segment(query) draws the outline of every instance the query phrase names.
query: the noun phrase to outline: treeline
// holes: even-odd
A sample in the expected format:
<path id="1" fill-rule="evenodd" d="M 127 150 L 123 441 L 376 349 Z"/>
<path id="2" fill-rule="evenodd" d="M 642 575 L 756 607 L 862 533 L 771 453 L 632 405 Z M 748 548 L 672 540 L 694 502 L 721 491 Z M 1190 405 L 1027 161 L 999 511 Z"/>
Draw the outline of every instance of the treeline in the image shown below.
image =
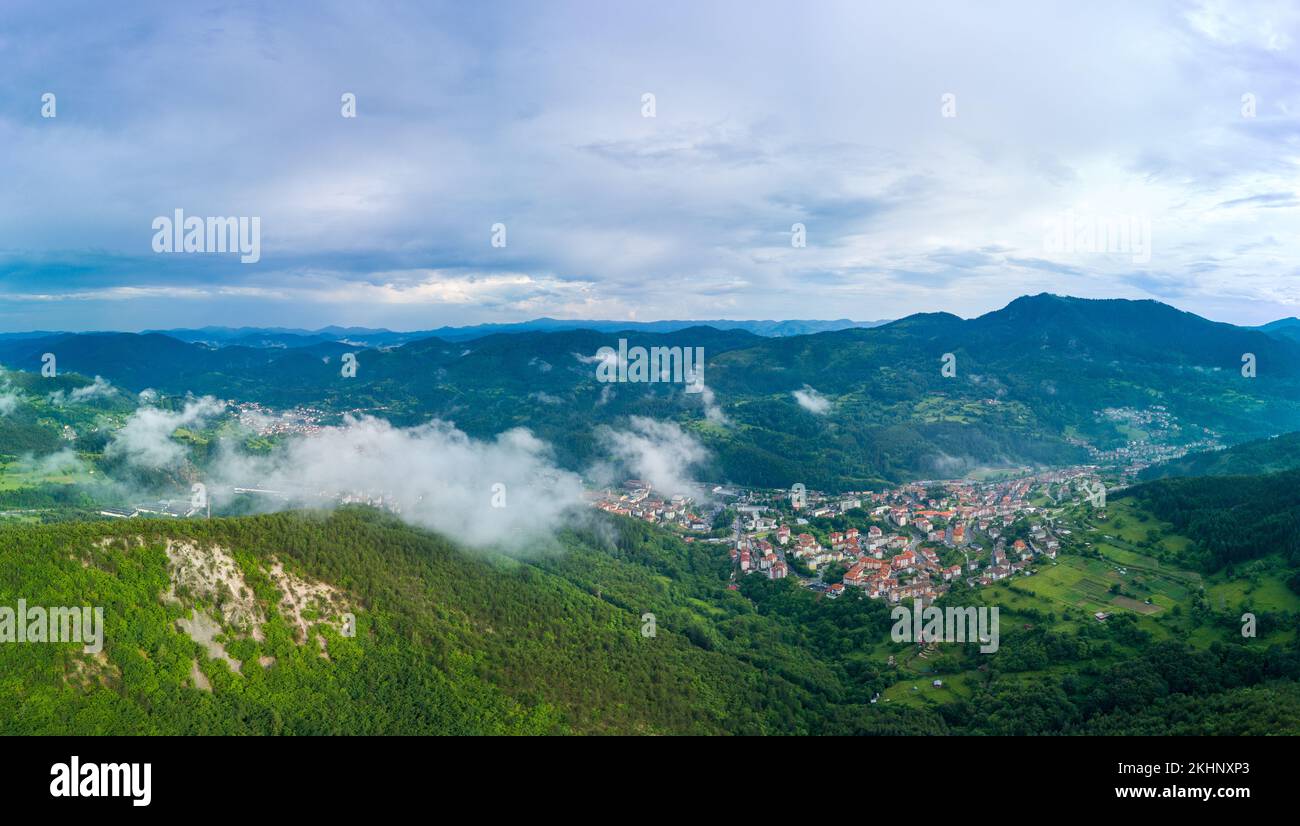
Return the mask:
<path id="1" fill-rule="evenodd" d="M 1300 468 L 1300 431 L 1243 443 L 1226 449 L 1194 453 L 1144 469 L 1138 477 L 1144 481 L 1170 477 L 1225 475 L 1255 475 L 1278 472 Z"/>
<path id="2" fill-rule="evenodd" d="M 1209 571 L 1271 554 L 1282 554 L 1290 567 L 1300 567 L 1300 469 L 1260 476 L 1227 476 L 1166 479 L 1137 486 L 1127 493 L 1165 521 L 1172 523 L 1178 532 L 1193 538 L 1195 559 L 1187 560 Z"/>
<path id="3" fill-rule="evenodd" d="M 46 483 L 38 486 L 19 487 L 8 489 L 0 489 L 0 509 L 72 508 L 77 509 L 91 509 L 95 504 L 92 498 L 75 485 Z"/>
<path id="4" fill-rule="evenodd" d="M 1152 644 L 1138 656 L 1105 666 L 1082 668 L 1078 674 L 1036 678 L 1007 675 L 978 687 L 970 700 L 941 707 L 940 712 L 949 730 L 977 734 L 1016 735 L 1071 734 L 1271 734 L 1300 732 L 1300 692 L 1295 681 L 1300 678 L 1300 655 L 1294 646 L 1263 649 L 1215 643 L 1207 651 L 1195 650 L 1177 641 Z M 1225 717 L 1222 711 L 1247 698 L 1266 698 L 1278 704 L 1263 712 L 1257 707 Z"/>
<path id="5" fill-rule="evenodd" d="M 1251 733 L 1268 718 L 1278 731 L 1296 731 L 1294 682 L 1300 674 L 1296 649 L 1217 645 L 1203 652 L 1175 643 L 1153 644 L 1127 617 L 1066 632 L 1008 622 L 998 654 L 979 655 L 969 646 L 940 653 L 934 664 L 945 673 L 967 674 L 971 698 L 931 709 L 870 701 L 901 677 L 880 652 L 892 625 L 890 607 L 879 601 L 822 597 L 787 580 L 744 577 L 733 591 L 724 547 L 683 540 L 641 522 L 602 516 L 519 559 L 465 549 L 368 508 L 344 508 L 332 513 L 289 513 L 207 520 L 138 520 L 0 528 L 0 605 L 96 605 L 105 607 L 105 647 L 101 656 L 85 655 L 77 644 L 0 645 L 0 733 L 297 734 L 397 733 L 1020 734 L 1180 731 L 1202 724 L 1217 731 Z M 161 601 L 169 583 L 165 541 L 221 546 L 234 557 L 266 619 L 261 640 L 225 628 L 219 639 L 244 667 L 236 674 L 175 625 L 196 604 Z M 306 642 L 280 613 L 279 596 L 266 572 L 273 558 L 301 577 L 340 587 L 356 607 L 358 634 L 347 638 L 315 616 Z M 1285 703 L 1266 718 L 1238 715 L 1213 720 L 1196 709 L 1226 707 L 1230 697 Z M 196 664 L 213 690 L 195 689 L 191 675 Z M 309 638 L 323 637 L 328 659 Z"/>
<path id="6" fill-rule="evenodd" d="M 243 734 L 548 733 L 567 729 L 544 702 L 519 703 L 475 675 L 470 652 L 436 651 L 388 610 L 360 608 L 356 638 L 342 637 L 332 626 L 316 624 L 311 633 L 325 638 L 328 660 L 310 637 L 303 645 L 282 615 L 262 568 L 274 546 L 285 564 L 302 572 L 291 552 L 295 545 L 312 543 L 311 531 L 296 531 L 286 522 L 275 546 L 262 543 L 273 520 L 259 525 L 228 522 L 122 521 L 44 526 L 8 526 L 0 530 L 0 604 L 14 609 L 21 598 L 30 606 L 96 606 L 104 608 L 104 650 L 87 654 L 78 642 L 0 646 L 0 732 L 7 734 Z M 227 628 L 219 638 L 244 665 L 238 674 L 175 626 L 194 605 L 169 603 L 159 598 L 169 588 L 164 537 L 217 543 L 232 550 L 267 616 L 261 641 L 237 635 Z M 191 673 L 197 667 L 213 690 L 196 689 Z"/>
<path id="7" fill-rule="evenodd" d="M 237 519 L 104 522 L 0 529 L 0 605 L 104 605 L 107 614 L 104 660 L 88 659 L 73 645 L 0 646 L 0 731 L 11 733 L 612 733 L 790 733 L 818 731 L 845 688 L 838 670 L 825 668 L 792 641 L 768 650 L 761 641 L 784 635 L 783 624 L 762 619 L 744 598 L 726 590 L 719 561 L 702 548 L 623 520 L 607 520 L 588 532 L 567 534 L 528 562 L 461 550 L 448 541 L 371 510 L 347 508 L 331 514 L 285 513 Z M 163 604 L 168 568 L 162 545 L 167 538 L 219 545 L 234 554 L 250 583 L 261 581 L 272 555 L 300 575 L 342 587 L 360 606 L 357 638 L 345 639 L 323 624 L 313 629 L 328 639 L 329 660 L 291 638 L 273 595 L 257 595 L 268 617 L 266 639 L 258 642 L 225 629 L 226 648 L 246 664 L 237 675 L 174 626 L 191 606 Z M 214 687 L 211 693 L 191 688 L 190 670 L 195 662 Z M 120 540 L 138 536 L 146 543 L 126 549 Z M 275 663 L 264 669 L 253 664 L 270 656 Z"/>
<path id="8" fill-rule="evenodd" d="M 0 460 L 14 460 L 25 455 L 42 455 L 54 452 L 65 445 L 58 430 L 50 424 L 41 422 L 28 410 L 21 407 L 5 415 L 0 415 Z"/>

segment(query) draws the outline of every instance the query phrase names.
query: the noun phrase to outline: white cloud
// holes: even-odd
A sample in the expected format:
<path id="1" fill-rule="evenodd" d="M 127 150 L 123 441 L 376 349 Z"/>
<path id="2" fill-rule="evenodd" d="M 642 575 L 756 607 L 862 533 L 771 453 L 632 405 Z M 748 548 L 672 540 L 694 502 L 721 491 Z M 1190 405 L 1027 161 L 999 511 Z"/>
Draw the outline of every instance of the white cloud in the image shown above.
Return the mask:
<path id="1" fill-rule="evenodd" d="M 583 506 L 581 478 L 554 466 L 549 446 L 524 429 L 509 430 L 488 441 L 472 439 L 449 423 L 438 421 L 412 428 L 400 428 L 382 420 L 364 417 L 283 443 L 272 455 L 247 455 L 224 445 L 213 472 L 218 484 L 265 488 L 284 492 L 294 505 L 318 506 L 342 494 L 395 509 L 405 521 L 436 531 L 471 547 L 499 547 L 516 552 L 535 551 L 547 546 L 549 537 Z"/>
<path id="2" fill-rule="evenodd" d="M 97 375 L 91 384 L 73 389 L 70 393 L 60 390 L 50 393 L 47 398 L 50 403 L 57 407 L 69 402 L 74 403 L 86 401 L 92 399 L 111 396 L 117 392 L 109 382 Z"/>
<path id="3" fill-rule="evenodd" d="M 590 356 L 585 356 L 576 352 L 571 354 L 576 360 L 583 364 L 594 365 L 604 365 L 612 369 L 616 368 L 618 363 L 618 355 L 612 348 L 608 348 L 603 354 L 599 352 Z"/>
<path id="4" fill-rule="evenodd" d="M 25 471 L 43 475 L 52 475 L 73 472 L 84 472 L 87 468 L 72 448 L 65 448 L 37 459 L 31 455 L 22 457 L 20 464 Z"/>
<path id="5" fill-rule="evenodd" d="M 804 385 L 803 389 L 792 391 L 793 396 L 802 408 L 816 415 L 824 415 L 830 410 L 831 401 L 809 385 Z"/>
<path id="6" fill-rule="evenodd" d="M 702 385 L 701 396 L 707 420 L 716 424 L 727 425 L 730 423 L 724 412 L 716 399 L 716 395 L 714 391 L 706 385 Z"/>
<path id="7" fill-rule="evenodd" d="M 0 365 L 0 416 L 7 416 L 12 414 L 17 408 L 22 398 L 16 389 L 12 388 L 4 367 Z"/>
<path id="8" fill-rule="evenodd" d="M 207 323 L 300 321 L 417 324 L 512 320 L 541 315 L 594 318 L 754 317 L 892 317 L 935 308 L 971 315 L 1042 290 L 1086 296 L 1168 297 L 1149 286 L 1172 277 L 1187 309 L 1262 320 L 1300 302 L 1300 242 L 1291 231 L 1299 205 L 1213 210 L 1220 203 L 1294 191 L 1294 114 L 1300 107 L 1294 52 L 1300 21 L 1294 2 L 1198 3 L 955 5 L 849 3 L 609 7 L 558 3 L 541 8 L 483 7 L 450 17 L 399 5 L 359 17 L 344 5 L 284 12 L 271 39 L 255 11 L 214 10 L 208 23 L 230 36 L 198 42 L 187 12 L 115 7 L 44 25 L 54 13 L 30 2 L 23 36 L 5 38 L 10 109 L 17 111 L 33 87 L 77 87 L 87 128 L 51 131 L 37 119 L 3 121 L 0 173 L 15 191 L 40 191 L 42 198 L 0 204 L 0 250 L 24 250 L 0 297 L 51 320 L 113 302 L 114 317 L 150 326 L 164 308 Z M 219 269 L 220 260 L 135 258 L 161 201 L 200 214 L 260 214 L 268 231 L 258 267 Z M 1043 219 L 1071 209 L 1099 214 L 1146 213 L 1154 225 L 1151 262 L 1138 268 L 1123 255 L 1066 260 L 1043 253 Z M 319 88 L 366 87 L 354 130 L 323 104 Z M 149 78 L 168 73 L 191 79 L 191 93 L 159 113 Z M 176 156 L 178 172 L 160 192 L 149 159 Z M 40 264 L 87 249 L 106 250 L 105 257 L 57 269 Z M 245 164 L 212 172 L 235 142 L 248 148 Z M 103 52 L 104 37 L 132 36 L 131 57 Z M 489 229 L 498 220 L 509 227 L 509 246 L 492 248 Z M 657 94 L 657 118 L 639 116 L 643 91 Z M 940 94 L 957 95 L 957 118 L 940 117 Z M 1258 95 L 1258 117 L 1239 115 L 1244 92 Z M 806 224 L 808 247 L 791 248 L 790 226 Z M 718 37 L 742 13 L 746 38 Z M 252 84 L 265 92 L 253 101 L 232 92 Z M 644 37 L 669 28 L 672 39 Z"/>
<path id="9" fill-rule="evenodd" d="M 178 428 L 200 426 L 209 419 L 221 413 L 226 405 L 210 396 L 188 400 L 181 411 L 170 411 L 154 407 L 138 408 L 115 434 L 105 449 L 106 458 L 122 458 L 130 465 L 152 469 L 175 467 L 183 461 L 186 454 L 184 446 L 171 438 Z"/>
<path id="10" fill-rule="evenodd" d="M 706 461 L 710 453 L 692 435 L 687 433 L 676 423 L 636 416 L 631 418 L 627 429 L 619 430 L 604 425 L 597 429 L 597 437 L 611 456 L 611 461 L 593 470 L 593 474 L 607 481 L 629 476 L 649 481 L 657 490 L 666 495 L 687 494 L 702 498 L 704 492 L 692 478 L 692 470 Z"/>

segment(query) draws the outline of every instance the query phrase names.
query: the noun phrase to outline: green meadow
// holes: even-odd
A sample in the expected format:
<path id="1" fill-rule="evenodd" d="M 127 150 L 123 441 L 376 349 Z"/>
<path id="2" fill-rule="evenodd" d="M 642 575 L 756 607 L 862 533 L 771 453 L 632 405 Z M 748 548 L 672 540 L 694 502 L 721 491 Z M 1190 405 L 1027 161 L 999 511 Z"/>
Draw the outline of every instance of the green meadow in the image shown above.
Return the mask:
<path id="1" fill-rule="evenodd" d="M 13 461 L 11 462 L 0 462 L 0 491 L 15 490 L 47 484 L 75 484 L 90 481 L 90 475 L 84 470 L 66 468 L 52 471 L 44 471 L 29 463 Z"/>

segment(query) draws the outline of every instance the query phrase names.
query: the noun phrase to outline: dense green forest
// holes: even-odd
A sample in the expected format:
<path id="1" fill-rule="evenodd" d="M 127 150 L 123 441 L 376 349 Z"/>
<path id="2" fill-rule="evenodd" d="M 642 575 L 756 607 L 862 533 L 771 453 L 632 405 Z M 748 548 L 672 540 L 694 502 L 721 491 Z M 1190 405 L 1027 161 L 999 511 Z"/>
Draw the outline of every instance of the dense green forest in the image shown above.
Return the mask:
<path id="1" fill-rule="evenodd" d="M 1280 473 L 1254 476 L 1227 476 L 1166 479 L 1137 486 L 1127 493 L 1163 519 L 1172 523 L 1179 532 L 1195 539 L 1193 554 L 1187 561 L 1209 571 L 1272 554 L 1280 554 L 1292 568 L 1300 568 L 1300 469 Z"/>
<path id="2" fill-rule="evenodd" d="M 1197 452 L 1146 468 L 1139 476 L 1145 481 L 1171 477 L 1198 476 L 1258 475 L 1300 468 L 1300 431 L 1246 442 L 1223 450 Z"/>
<path id="3" fill-rule="evenodd" d="M 179 397 L 194 392 L 282 407 L 307 404 L 338 416 L 347 411 L 371 412 L 404 426 L 443 417 L 473 437 L 487 438 L 521 425 L 554 446 L 560 465 L 581 470 L 600 457 L 599 428 L 639 416 L 678 422 L 709 449 L 711 457 L 701 476 L 745 485 L 787 487 L 796 480 L 823 490 L 859 489 L 911 479 L 952 477 L 992 466 L 1081 463 L 1089 457 L 1080 440 L 1102 448 L 1120 446 L 1133 433 L 1097 413 L 1107 408 L 1164 409 L 1177 427 L 1173 439 L 1191 443 L 1214 432 L 1233 442 L 1300 428 L 1300 343 L 1256 330 L 1213 322 L 1153 301 L 1094 301 L 1045 295 L 1019 298 L 1003 309 L 967 320 L 940 313 L 914 315 L 880 327 L 768 338 L 737 330 L 692 327 L 667 333 L 628 332 L 632 345 L 704 348 L 708 393 L 688 393 L 674 383 L 602 384 L 590 360 L 600 347 L 614 345 L 623 333 L 574 330 L 490 335 L 463 343 L 424 338 L 390 349 L 365 349 L 355 354 L 360 367 L 354 379 L 340 379 L 339 356 L 351 349 L 337 342 L 290 348 L 208 347 L 156 334 L 85 334 L 0 342 L 0 362 L 15 370 L 38 370 L 42 351 L 58 351 L 61 369 L 104 378 L 133 393 L 149 387 Z M 827 405 L 818 412 L 802 407 L 793 393 L 807 386 L 819 393 Z M 1248 381 L 1239 374 L 1241 353 L 1256 353 L 1262 368 Z M 944 354 L 953 355 L 954 374 L 940 373 Z"/>
<path id="4" fill-rule="evenodd" d="M 727 589 L 727 564 L 718 546 L 690 542 L 642 523 L 611 517 L 563 535 L 525 560 L 463 551 L 446 540 L 367 508 L 347 508 L 331 513 L 301 512 L 211 520 L 123 521 L 0 528 L 0 605 L 102 605 L 106 612 L 104 654 L 88 656 L 75 643 L 0 645 L 0 732 L 13 733 L 685 733 L 789 734 L 1300 732 L 1294 681 L 1300 676 L 1297 646 L 1215 642 L 1198 648 L 1179 640 L 1154 642 L 1132 622 L 1004 628 L 1001 649 L 990 657 L 958 645 L 935 665 L 944 672 L 969 675 L 971 695 L 931 709 L 870 702 L 899 676 L 878 652 L 892 625 L 887 606 L 872 600 L 828 600 L 789 581 L 745 577 L 739 591 Z M 166 553 L 167 542 L 226 550 L 246 584 L 208 593 L 174 587 L 177 565 Z M 302 582 L 329 584 L 356 615 L 356 636 L 343 635 L 326 608 L 301 611 L 302 628 L 285 602 L 276 562 Z M 242 666 L 238 672 L 178 624 L 196 610 L 221 619 L 248 599 L 261 619 L 258 632 L 225 620 L 215 641 Z M 1241 705 L 1268 713 L 1224 713 Z M 945 599 L 972 599 L 958 590 Z"/>

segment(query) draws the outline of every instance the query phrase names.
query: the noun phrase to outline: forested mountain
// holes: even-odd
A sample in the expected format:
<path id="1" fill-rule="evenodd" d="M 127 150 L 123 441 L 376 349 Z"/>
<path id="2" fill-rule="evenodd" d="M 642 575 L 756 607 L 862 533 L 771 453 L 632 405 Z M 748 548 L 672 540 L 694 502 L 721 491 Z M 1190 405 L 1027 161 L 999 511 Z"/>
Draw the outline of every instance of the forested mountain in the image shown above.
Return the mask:
<path id="1" fill-rule="evenodd" d="M 1288 317 L 1260 326 L 1259 329 L 1272 335 L 1285 338 L 1292 340 L 1300 341 L 1300 319 L 1293 317 Z"/>
<path id="2" fill-rule="evenodd" d="M 1223 450 L 1197 452 L 1147 468 L 1139 474 L 1142 481 L 1171 477 L 1194 476 L 1258 475 L 1300 468 L 1300 431 L 1246 442 Z"/>
<path id="3" fill-rule="evenodd" d="M 1300 469 L 1272 474 L 1248 476 L 1214 476 L 1164 479 L 1139 485 L 1126 492 L 1162 519 L 1172 523 L 1178 531 L 1196 539 L 1196 560 L 1202 567 L 1211 570 L 1277 553 L 1293 568 L 1300 569 Z"/>
<path id="4" fill-rule="evenodd" d="M 612 320 L 562 320 L 541 318 L 530 321 L 517 323 L 484 324 L 465 327 L 444 327 L 430 330 L 428 335 L 450 341 L 465 341 L 497 333 L 546 332 L 587 329 L 605 332 L 666 333 L 699 326 L 706 326 L 722 330 L 742 330 L 759 336 L 774 337 L 808 334 L 853 328 L 868 328 L 882 325 L 888 321 L 853 321 L 848 319 L 826 320 L 671 320 L 644 322 L 635 322 Z"/>
<path id="5" fill-rule="evenodd" d="M 1003 309 L 968 321 L 948 314 L 919 314 L 874 328 L 763 338 L 741 330 L 694 327 L 663 333 L 575 330 L 494 334 L 459 343 L 431 337 L 386 350 L 353 348 L 335 341 L 285 348 L 199 345 L 159 335 L 95 334 L 0 341 L 0 362 L 13 369 L 36 370 L 45 351 L 58 355 L 60 369 L 101 376 L 134 392 L 149 387 L 176 394 L 191 392 L 281 406 L 312 405 L 331 411 L 370 411 L 404 425 L 444 417 L 474 436 L 491 436 L 513 426 L 526 426 L 555 446 L 563 464 L 579 469 L 592 457 L 595 427 L 637 415 L 679 421 L 712 451 L 708 478 L 784 487 L 797 480 L 824 488 L 849 489 L 919 477 L 953 476 L 987 466 L 1085 461 L 1084 442 L 1102 448 L 1123 444 L 1128 436 L 1099 410 L 1160 408 L 1172 417 L 1184 442 L 1217 434 L 1232 442 L 1300 428 L 1300 344 L 1256 330 L 1212 322 L 1153 301 L 1088 300 L 1042 295 L 1018 299 Z M 703 347 L 707 393 L 690 394 L 674 383 L 606 384 L 597 381 L 594 355 L 601 346 L 615 347 L 620 337 L 633 346 Z M 353 351 L 360 366 L 355 379 L 340 376 L 340 356 Z M 1245 354 L 1253 355 L 1254 377 L 1242 375 Z"/>
<path id="6" fill-rule="evenodd" d="M 45 379 L 37 373 L 14 371 L 0 371 L 0 463 L 23 456 L 44 456 L 70 446 L 69 434 L 79 434 L 78 447 L 90 451 L 101 450 L 107 433 L 98 433 L 97 429 L 108 424 L 105 416 L 124 415 L 135 409 L 134 400 L 81 376 L 69 373 Z"/>
<path id="7" fill-rule="evenodd" d="M 742 330 L 761 336 L 790 336 L 837 330 L 880 326 L 888 321 L 818 320 L 671 320 L 646 322 L 605 320 L 566 320 L 539 318 L 524 322 L 479 324 L 467 326 L 447 326 L 421 331 L 396 331 L 380 328 L 330 326 L 314 330 L 274 327 L 206 327 L 144 330 L 143 334 L 161 334 L 181 341 L 217 347 L 243 346 L 261 348 L 292 348 L 332 342 L 363 348 L 389 348 L 427 338 L 437 338 L 447 341 L 467 341 L 495 334 L 566 331 L 584 329 L 605 332 L 665 333 L 698 326 L 706 326 L 721 330 Z M 46 332 L 0 333 L 0 340 L 48 338 L 66 333 Z"/>
<path id="8" fill-rule="evenodd" d="M 0 418 L 0 605 L 103 605 L 105 650 L 86 653 L 77 645 L 0 645 L 0 725 L 5 733 L 858 733 L 863 734 L 1230 733 L 1300 732 L 1299 658 L 1294 641 L 1300 512 L 1295 475 L 1163 480 L 1117 495 L 1109 521 L 1091 521 L 1082 505 L 1061 504 L 1061 555 L 987 589 L 958 581 L 936 604 L 1002 606 L 1002 645 L 991 656 L 959 644 L 926 655 L 891 640 L 891 605 L 884 599 L 830 598 L 796 580 L 732 575 L 729 545 L 585 510 L 509 556 L 474 550 L 368 507 L 209 519 L 104 520 L 92 486 L 132 478 L 104 445 L 138 410 L 134 395 L 71 373 L 6 372 L 0 384 L 22 399 Z M 451 409 L 485 433 L 505 422 L 531 424 L 579 462 L 582 440 L 562 441 L 593 421 L 569 422 L 577 402 L 605 386 L 586 385 L 587 356 L 609 339 L 595 330 L 488 337 L 476 346 L 431 340 L 360 356 L 368 380 L 353 390 L 396 401 L 395 419 L 443 404 L 448 386 L 462 388 Z M 611 385 L 603 408 L 682 420 L 704 439 L 764 438 L 849 427 L 854 417 L 805 410 L 779 390 L 727 406 L 727 422 L 707 421 L 684 405 L 707 400 L 658 386 Z M 779 342 L 701 327 L 655 340 L 684 346 L 703 337 L 718 355 L 705 374 L 720 397 L 748 370 L 756 387 L 838 356 L 833 333 L 782 340 L 768 362 L 755 354 Z M 229 358 L 259 374 L 253 354 L 274 355 L 306 370 L 334 370 L 320 352 L 200 347 L 167 337 L 77 337 L 59 356 L 128 358 L 149 346 L 181 376 L 221 384 L 226 374 L 193 370 L 189 356 Z M 965 329 L 971 322 L 929 315 L 900 322 L 900 331 L 849 331 L 868 338 L 860 352 L 906 362 L 908 340 Z M 199 465 L 214 445 L 215 432 L 182 428 L 164 435 Z M 891 427 L 902 445 L 949 426 L 959 439 L 976 432 L 967 422 L 930 423 L 919 419 Z M 286 397 L 310 388 L 319 374 L 287 375 L 272 389 L 235 370 L 228 380 Z M 879 382 L 878 410 L 925 409 L 950 395 L 891 402 L 885 393 L 908 382 Z M 874 519 L 861 509 L 807 526 L 820 536 Z M 864 405 L 848 377 L 837 393 L 832 369 L 823 379 L 831 406 Z M 1246 609 L 1258 613 L 1264 639 L 1244 642 L 1234 624 Z M 565 400 L 540 420 L 520 403 L 534 392 Z M 36 468 L 31 454 L 64 457 L 76 479 Z M 185 398 L 151 400 L 146 420 L 185 408 Z M 792 407 L 791 423 L 752 412 L 764 402 Z M 406 371 L 415 363 L 440 365 L 425 385 L 412 382 Z M 190 481 L 182 464 L 158 490 L 186 492 Z M 331 378 L 332 404 L 351 386 Z M 1003 434 L 1030 433 L 1009 417 Z M 1117 612 L 1103 624 L 1092 617 L 1098 607 Z M 953 687 L 920 694 L 936 677 Z M 1004 537 L 1029 536 L 1027 525 L 1016 525 Z M 1009 437 L 1002 450 L 1025 450 Z"/>
<path id="9" fill-rule="evenodd" d="M 892 623 L 881 601 L 822 598 L 788 580 L 744 579 L 739 591 L 727 590 L 726 563 L 709 547 L 624 519 L 561 535 L 554 546 L 522 560 L 474 554 L 373 510 L 349 508 L 329 515 L 301 513 L 214 520 L 0 527 L 0 605 L 103 605 L 105 609 L 103 652 L 85 653 L 77 643 L 0 646 L 0 720 L 6 733 L 683 733 L 1037 734 L 1052 733 L 1279 733 L 1300 731 L 1294 680 L 1300 673 L 1300 656 L 1291 648 L 1155 643 L 1131 622 L 1095 623 L 1083 617 L 1050 629 L 1046 614 L 1023 610 L 1004 619 L 1002 648 L 990 657 L 959 645 L 935 666 L 969 673 L 970 698 L 934 708 L 870 702 L 895 676 L 880 651 Z M 1218 712 L 1263 702 L 1269 715 Z"/>

